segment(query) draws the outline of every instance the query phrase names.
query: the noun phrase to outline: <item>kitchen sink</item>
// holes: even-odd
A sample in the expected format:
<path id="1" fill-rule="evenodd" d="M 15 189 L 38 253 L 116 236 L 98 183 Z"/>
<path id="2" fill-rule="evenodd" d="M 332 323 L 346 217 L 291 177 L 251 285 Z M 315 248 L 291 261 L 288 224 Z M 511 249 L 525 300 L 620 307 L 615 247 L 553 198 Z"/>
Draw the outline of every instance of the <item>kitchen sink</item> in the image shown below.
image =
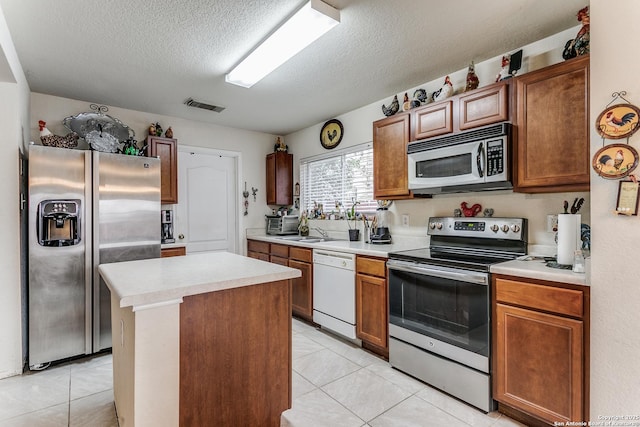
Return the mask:
<path id="1" fill-rule="evenodd" d="M 326 242 L 333 241 L 343 241 L 347 239 L 340 239 L 328 237 L 312 236 L 306 236 L 292 235 L 290 236 L 281 236 L 276 238 L 278 239 L 288 241 L 294 241 L 308 243 Z"/>

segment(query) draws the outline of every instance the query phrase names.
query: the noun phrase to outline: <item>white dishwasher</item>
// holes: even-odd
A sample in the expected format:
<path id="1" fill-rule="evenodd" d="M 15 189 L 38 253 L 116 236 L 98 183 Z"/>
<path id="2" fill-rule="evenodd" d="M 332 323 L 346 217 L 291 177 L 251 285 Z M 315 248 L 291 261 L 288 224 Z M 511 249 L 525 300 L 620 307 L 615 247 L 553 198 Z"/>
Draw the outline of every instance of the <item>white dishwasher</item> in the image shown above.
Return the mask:
<path id="1" fill-rule="evenodd" d="M 355 255 L 347 253 L 330 251 L 321 249 L 313 249 L 313 321 L 322 327 L 333 331 L 350 339 L 356 339 L 355 326 L 356 322 L 355 303 Z"/>

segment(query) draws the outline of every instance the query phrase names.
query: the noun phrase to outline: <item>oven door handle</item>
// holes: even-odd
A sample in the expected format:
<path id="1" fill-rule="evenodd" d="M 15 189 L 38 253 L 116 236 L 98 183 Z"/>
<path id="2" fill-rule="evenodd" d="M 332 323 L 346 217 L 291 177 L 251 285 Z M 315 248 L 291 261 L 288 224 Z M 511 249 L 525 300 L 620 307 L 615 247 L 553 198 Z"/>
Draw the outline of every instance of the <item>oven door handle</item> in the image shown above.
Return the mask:
<path id="1" fill-rule="evenodd" d="M 421 265 L 419 266 L 413 263 L 407 263 L 400 261 L 389 260 L 386 264 L 390 270 L 395 270 L 426 275 L 441 278 L 455 280 L 488 286 L 488 274 L 468 271 L 455 271 L 450 269 L 446 269 Z"/>

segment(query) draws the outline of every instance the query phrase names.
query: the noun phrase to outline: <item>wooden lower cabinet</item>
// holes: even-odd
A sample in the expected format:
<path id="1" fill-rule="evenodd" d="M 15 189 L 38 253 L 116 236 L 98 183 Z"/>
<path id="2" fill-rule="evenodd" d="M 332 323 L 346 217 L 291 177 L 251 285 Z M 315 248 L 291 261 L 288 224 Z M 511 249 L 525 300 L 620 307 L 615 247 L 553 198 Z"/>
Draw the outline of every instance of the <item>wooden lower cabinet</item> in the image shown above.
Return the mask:
<path id="1" fill-rule="evenodd" d="M 302 318 L 311 322 L 313 321 L 313 274 L 312 253 L 311 249 L 295 247 L 290 247 L 289 262 L 288 267 L 299 269 L 302 273 L 302 276 L 291 280 L 292 284 L 292 313 Z"/>
<path id="2" fill-rule="evenodd" d="M 361 256 L 356 256 L 356 335 L 362 342 L 363 347 L 388 358 L 388 297 L 386 271 L 386 259 Z"/>
<path id="3" fill-rule="evenodd" d="M 548 282 L 504 276 L 494 276 L 493 285 L 495 294 L 493 337 L 493 398 L 498 401 L 503 412 L 529 425 L 563 423 L 588 420 L 588 324 L 589 292 L 587 288 L 570 285 L 560 287 Z"/>
<path id="4" fill-rule="evenodd" d="M 291 280 L 292 292 L 292 314 L 313 323 L 313 278 L 312 249 L 272 243 L 257 240 L 247 239 L 247 256 L 265 261 L 287 266 L 298 269 L 302 272 L 302 276 Z"/>
<path id="5" fill-rule="evenodd" d="M 255 240 L 251 240 L 247 239 L 247 256 L 264 261 L 270 262 L 270 243 Z"/>
<path id="6" fill-rule="evenodd" d="M 186 247 L 182 246 L 180 247 L 162 248 L 161 251 L 161 257 L 165 257 L 182 256 L 186 255 Z"/>
<path id="7" fill-rule="evenodd" d="M 291 407 L 291 342 L 290 289 L 288 280 L 274 282 L 185 297 L 180 309 L 180 371 L 179 410 L 180 426 L 280 426 L 282 412 Z"/>

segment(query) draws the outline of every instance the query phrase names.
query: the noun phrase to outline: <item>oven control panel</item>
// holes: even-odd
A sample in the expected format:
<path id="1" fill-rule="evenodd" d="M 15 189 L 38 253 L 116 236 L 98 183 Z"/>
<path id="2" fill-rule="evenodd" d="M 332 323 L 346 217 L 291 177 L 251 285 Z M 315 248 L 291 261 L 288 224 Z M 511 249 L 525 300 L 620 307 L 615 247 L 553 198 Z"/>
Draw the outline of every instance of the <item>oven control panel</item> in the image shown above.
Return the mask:
<path id="1" fill-rule="evenodd" d="M 526 240 L 527 234 L 527 220 L 523 218 L 471 217 L 430 217 L 428 225 L 428 235 L 459 237 L 478 237 L 496 239 Z"/>

